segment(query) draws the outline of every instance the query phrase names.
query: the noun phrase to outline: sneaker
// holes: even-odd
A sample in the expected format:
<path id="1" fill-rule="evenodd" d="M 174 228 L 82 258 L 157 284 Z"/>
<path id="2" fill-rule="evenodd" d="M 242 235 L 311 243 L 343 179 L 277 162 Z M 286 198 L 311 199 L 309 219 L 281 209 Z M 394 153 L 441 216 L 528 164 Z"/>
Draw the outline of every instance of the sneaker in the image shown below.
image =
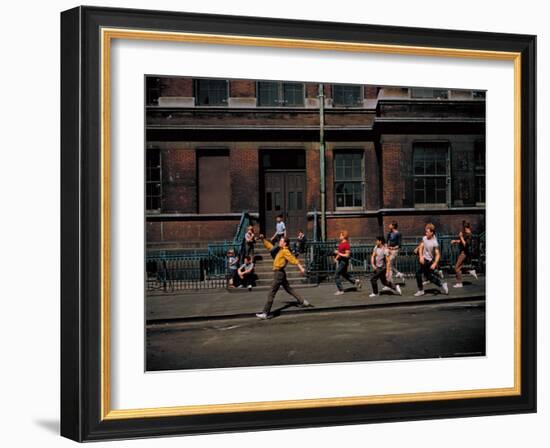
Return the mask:
<path id="1" fill-rule="evenodd" d="M 414 295 L 416 297 L 423 296 L 425 294 L 423 290 L 421 290 L 417 291 Z"/>
<path id="2" fill-rule="evenodd" d="M 449 294 L 449 291 L 447 283 L 445 283 L 447 282 L 443 283 L 441 288 L 442 288 L 444 294 L 447 295 Z"/>
<path id="3" fill-rule="evenodd" d="M 397 272 L 396 274 L 396 278 L 403 279 L 404 279 L 404 274 L 400 272 Z"/>
<path id="4" fill-rule="evenodd" d="M 475 270 L 470 270 L 469 273 L 471 275 L 477 280 L 478 278 L 477 274 Z"/>
<path id="5" fill-rule="evenodd" d="M 239 285 L 238 288 L 244 288 L 244 285 Z"/>
<path id="6" fill-rule="evenodd" d="M 355 281 L 355 286 L 357 290 L 360 290 L 362 286 L 361 280 L 357 279 Z"/>
<path id="7" fill-rule="evenodd" d="M 462 288 L 463 286 L 463 284 L 461 283 L 457 283 L 453 285 L 453 288 Z"/>
<path id="8" fill-rule="evenodd" d="M 373 298 L 374 297 L 378 297 L 378 294 L 372 293 L 368 295 L 370 296 L 369 297 Z"/>
<path id="9" fill-rule="evenodd" d="M 399 296 L 402 296 L 402 292 L 400 287 L 399 285 L 395 285 L 395 290 Z"/>
<path id="10" fill-rule="evenodd" d="M 382 289 L 382 291 L 391 291 L 391 288 L 387 286 L 383 286 Z"/>
<path id="11" fill-rule="evenodd" d="M 423 280 L 423 284 L 424 286 L 429 284 L 431 282 L 429 280 L 425 280 L 424 282 Z"/>
<path id="12" fill-rule="evenodd" d="M 260 313 L 257 313 L 256 316 L 258 319 L 265 320 L 269 319 L 269 316 L 264 312 Z"/>
<path id="13" fill-rule="evenodd" d="M 313 306 L 309 301 L 305 300 L 304 299 L 302 303 L 298 303 L 298 307 L 302 308 L 313 307 Z"/>
<path id="14" fill-rule="evenodd" d="M 344 291 L 341 291 L 339 290 L 335 292 L 334 295 L 336 296 L 343 295 L 344 293 Z"/>
<path id="15" fill-rule="evenodd" d="M 442 279 L 444 278 L 444 274 L 442 270 L 438 270 L 437 272 L 438 276 Z"/>
<path id="16" fill-rule="evenodd" d="M 249 292 L 252 291 L 252 285 L 248 285 L 247 287 Z"/>

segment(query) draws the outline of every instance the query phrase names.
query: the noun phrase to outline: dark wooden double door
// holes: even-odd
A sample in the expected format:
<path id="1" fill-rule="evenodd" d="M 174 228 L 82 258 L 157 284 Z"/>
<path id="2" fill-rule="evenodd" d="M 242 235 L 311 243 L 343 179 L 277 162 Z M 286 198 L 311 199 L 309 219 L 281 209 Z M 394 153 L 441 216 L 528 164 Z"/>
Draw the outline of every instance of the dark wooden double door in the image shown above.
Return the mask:
<path id="1" fill-rule="evenodd" d="M 275 223 L 277 215 L 283 215 L 287 229 L 287 233 L 290 238 L 294 239 L 301 228 L 306 233 L 307 216 L 306 203 L 306 178 L 305 171 L 288 171 L 265 171 L 264 176 L 264 211 L 266 234 L 270 238 L 275 231 Z"/>

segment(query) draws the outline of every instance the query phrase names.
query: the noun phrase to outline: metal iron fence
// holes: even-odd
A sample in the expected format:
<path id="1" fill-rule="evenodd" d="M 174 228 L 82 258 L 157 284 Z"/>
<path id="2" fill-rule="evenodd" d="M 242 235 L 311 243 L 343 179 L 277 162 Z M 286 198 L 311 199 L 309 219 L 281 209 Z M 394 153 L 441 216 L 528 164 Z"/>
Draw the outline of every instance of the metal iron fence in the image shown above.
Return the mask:
<path id="1" fill-rule="evenodd" d="M 146 259 L 146 291 L 153 291 L 157 290 L 168 292 L 176 290 L 221 288 L 226 287 L 228 275 L 227 268 L 227 253 L 231 248 L 241 260 L 244 254 L 245 247 L 244 238 L 250 219 L 248 212 L 243 212 L 232 241 L 213 242 L 208 245 L 206 250 L 202 249 L 170 251 L 165 250 L 148 252 Z"/>
<path id="2" fill-rule="evenodd" d="M 227 250 L 232 249 L 242 258 L 244 247 L 244 234 L 249 222 L 248 218 L 242 217 L 233 240 L 211 243 L 206 250 L 193 250 L 172 252 L 168 251 L 149 252 L 146 260 L 147 286 L 148 291 L 166 291 L 223 288 L 227 286 Z M 307 282 L 314 283 L 330 280 L 334 277 L 335 267 L 334 252 L 339 242 L 335 240 L 323 242 L 312 241 L 306 244 L 304 263 L 307 269 Z M 403 240 L 398 256 L 394 261 L 394 266 L 407 277 L 413 277 L 418 267 L 418 258 L 414 251 L 422 237 L 410 237 Z M 372 271 L 370 260 L 374 246 L 374 241 L 368 244 L 363 241 L 358 244 L 352 244 L 352 256 L 349 269 L 357 275 L 369 275 Z M 441 253 L 439 266 L 443 271 L 452 272 L 459 253 L 458 246 L 449 242 L 457 236 L 445 235 L 437 235 Z M 485 233 L 472 236 L 472 254 L 469 265 L 464 265 L 465 269 L 475 269 L 480 273 L 485 273 Z"/>
<path id="3" fill-rule="evenodd" d="M 336 266 L 334 259 L 334 252 L 339 244 L 337 240 L 322 242 L 308 242 L 306 253 L 306 264 L 308 272 L 308 280 L 312 283 L 317 283 L 333 278 Z M 394 266 L 407 277 L 413 277 L 418 267 L 418 256 L 413 252 L 423 238 L 421 236 L 404 239 L 400 247 L 399 254 L 394 261 Z M 350 262 L 350 270 L 357 274 L 367 275 L 373 272 L 370 261 L 374 246 L 374 241 L 370 244 L 361 243 L 352 245 L 352 254 Z M 459 253 L 458 245 L 452 245 L 451 240 L 456 239 L 455 235 L 437 235 L 441 256 L 439 264 L 439 268 L 445 272 L 453 272 Z M 468 264 L 463 265 L 465 269 L 475 269 L 480 273 L 485 273 L 485 233 L 478 235 L 473 235 L 472 242 L 472 255 Z"/>

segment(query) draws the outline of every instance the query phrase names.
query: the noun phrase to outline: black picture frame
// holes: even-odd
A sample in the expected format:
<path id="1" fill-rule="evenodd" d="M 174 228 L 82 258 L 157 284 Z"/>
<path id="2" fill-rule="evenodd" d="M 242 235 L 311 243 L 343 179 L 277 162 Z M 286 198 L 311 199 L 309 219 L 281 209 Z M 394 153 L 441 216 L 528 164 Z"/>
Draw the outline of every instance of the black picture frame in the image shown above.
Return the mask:
<path id="1" fill-rule="evenodd" d="M 526 35 L 291 20 L 93 7 L 78 7 L 61 13 L 61 427 L 61 435 L 79 441 L 259 430 L 504 414 L 536 412 L 536 174 L 536 36 Z M 513 52 L 521 55 L 520 116 L 521 130 L 521 230 L 530 237 L 522 240 L 520 323 L 520 393 L 513 396 L 472 398 L 378 404 L 333 406 L 241 412 L 222 412 L 205 414 L 103 419 L 101 339 L 102 324 L 101 217 L 102 211 L 101 174 L 101 28 L 114 28 L 325 41 L 364 43 L 415 47 Z"/>

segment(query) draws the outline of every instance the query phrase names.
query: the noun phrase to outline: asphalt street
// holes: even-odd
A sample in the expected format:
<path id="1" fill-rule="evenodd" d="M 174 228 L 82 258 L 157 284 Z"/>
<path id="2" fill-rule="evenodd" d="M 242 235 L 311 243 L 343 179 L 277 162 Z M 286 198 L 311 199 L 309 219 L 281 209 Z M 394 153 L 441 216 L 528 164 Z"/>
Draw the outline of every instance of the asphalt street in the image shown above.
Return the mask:
<path id="1" fill-rule="evenodd" d="M 485 300 L 465 300 L 445 303 L 412 304 L 387 308 L 346 309 L 282 314 L 273 319 L 262 321 L 248 317 L 185 322 L 177 321 L 147 325 L 147 370 L 202 369 L 232 367 L 306 364 L 460 357 L 485 355 Z"/>

